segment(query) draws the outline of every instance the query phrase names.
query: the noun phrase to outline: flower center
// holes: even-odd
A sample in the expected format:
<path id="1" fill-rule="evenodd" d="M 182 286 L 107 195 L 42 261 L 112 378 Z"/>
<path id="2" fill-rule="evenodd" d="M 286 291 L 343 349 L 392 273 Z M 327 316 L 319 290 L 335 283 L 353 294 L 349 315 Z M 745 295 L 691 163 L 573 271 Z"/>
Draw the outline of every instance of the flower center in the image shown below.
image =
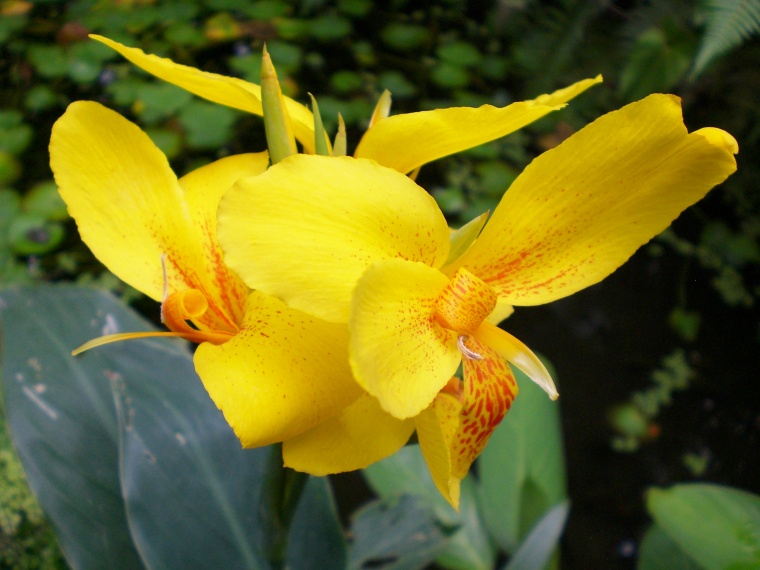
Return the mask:
<path id="1" fill-rule="evenodd" d="M 234 336 L 233 332 L 214 330 L 200 330 L 191 326 L 188 322 L 201 317 L 208 310 L 208 301 L 203 293 L 196 289 L 189 289 L 173 293 L 166 298 L 161 306 L 161 320 L 169 329 L 185 339 L 196 343 L 209 342 L 216 345 L 222 344 Z"/>
<path id="2" fill-rule="evenodd" d="M 496 306 L 497 296 L 490 286 L 466 269 L 460 268 L 454 275 L 436 300 L 436 317 L 439 323 L 446 328 L 455 331 L 461 336 L 472 335 Z M 464 343 L 460 341 L 460 348 Z M 463 354 L 468 355 L 463 349 Z"/>

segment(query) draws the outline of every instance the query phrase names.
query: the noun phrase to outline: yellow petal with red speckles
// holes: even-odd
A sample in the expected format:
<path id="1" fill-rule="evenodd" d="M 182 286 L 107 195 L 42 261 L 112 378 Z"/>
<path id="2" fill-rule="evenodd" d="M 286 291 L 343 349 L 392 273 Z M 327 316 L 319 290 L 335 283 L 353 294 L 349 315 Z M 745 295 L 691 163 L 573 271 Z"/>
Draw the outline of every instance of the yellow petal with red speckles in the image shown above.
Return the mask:
<path id="1" fill-rule="evenodd" d="M 541 95 L 534 100 L 514 103 L 502 108 L 486 105 L 477 108 L 459 107 L 396 115 L 378 121 L 363 136 L 355 153 L 356 157 L 373 159 L 383 165 L 406 174 L 426 163 L 485 143 L 505 136 L 564 106 L 566 102 L 595 84 L 601 82 L 601 75 L 596 78 L 584 80 L 550 94 Z"/>
<path id="2" fill-rule="evenodd" d="M 458 510 L 461 478 L 452 475 L 452 465 L 451 446 L 459 426 L 462 403 L 455 397 L 446 393 L 440 393 L 429 407 L 422 411 L 414 420 L 421 449 L 434 482 L 439 491 L 454 508 Z"/>
<path id="3" fill-rule="evenodd" d="M 536 305 L 554 301 L 600 281 L 627 260 L 638 248 L 667 227 L 680 213 L 735 171 L 736 142 L 729 134 L 714 128 L 689 134 L 683 123 L 679 98 L 666 95 L 652 95 L 644 99 L 603 116 L 572 136 L 560 145 L 535 159 L 510 187 L 479 237 L 467 252 L 446 270 L 451 275 L 458 267 L 465 267 L 492 286 L 505 301 L 514 305 Z"/>
<path id="4" fill-rule="evenodd" d="M 144 53 L 141 49 L 128 47 L 102 36 L 90 35 L 91 38 L 110 47 L 134 64 L 153 75 L 212 102 L 262 116 L 262 111 L 260 86 L 240 79 L 202 71 L 192 67 L 178 64 L 169 59 Z M 285 103 L 293 125 L 294 134 L 307 152 L 314 153 L 314 122 L 312 113 L 304 106 L 285 96 Z"/>
<path id="5" fill-rule="evenodd" d="M 251 288 L 263 291 L 282 299 L 291 306 L 334 322 L 347 322 L 352 291 L 358 279 L 373 261 L 392 258 L 403 258 L 436 266 L 442 264 L 448 256 L 449 232 L 445 219 L 431 196 L 405 176 L 370 161 L 344 157 L 296 155 L 283 160 L 255 178 L 240 181 L 224 195 L 219 208 L 219 240 L 225 252 L 225 261 Z"/>
<path id="6" fill-rule="evenodd" d="M 392 259 L 375 262 L 359 280 L 354 293 L 349 324 L 351 365 L 357 382 L 380 401 L 381 406 L 397 419 L 413 417 L 427 407 L 456 371 L 461 358 L 457 345 L 457 334 L 442 327 L 435 317 L 436 301 L 449 280 L 439 271 L 420 263 Z"/>
<path id="7" fill-rule="evenodd" d="M 179 179 L 179 183 L 183 190 L 189 213 L 191 226 L 197 234 L 204 257 L 203 265 L 207 273 L 205 284 L 206 293 L 210 303 L 217 303 L 228 308 L 230 321 L 225 328 L 221 323 L 207 322 L 208 326 L 215 329 L 226 329 L 242 321 L 244 303 L 249 290 L 241 279 L 228 268 L 223 259 L 223 254 L 216 237 L 217 209 L 222 194 L 239 179 L 257 175 L 265 171 L 268 165 L 268 152 L 261 153 L 235 155 L 218 160 L 195 170 Z"/>
<path id="8" fill-rule="evenodd" d="M 496 351 L 473 338 L 469 338 L 464 345 L 469 349 L 480 355 L 480 359 L 463 358 L 463 405 L 460 417 L 461 421 L 451 444 L 452 477 L 464 478 L 473 462 L 485 447 L 490 436 L 505 416 L 518 392 L 518 388 L 512 371 L 507 363 Z"/>
<path id="9" fill-rule="evenodd" d="M 414 430 L 414 422 L 410 420 L 399 420 L 384 412 L 375 398 L 366 393 L 335 416 L 307 431 L 283 442 L 283 459 L 286 467 L 319 476 L 361 469 L 394 453 L 405 445 Z"/>
<path id="10" fill-rule="evenodd" d="M 363 393 L 353 380 L 348 364 L 347 352 L 348 338 L 345 326 L 325 322 L 293 309 L 273 297 L 255 291 L 250 294 L 245 306 L 245 317 L 239 333 L 222 345 L 201 344 L 194 355 L 195 367 L 211 398 L 221 410 L 244 447 L 257 447 L 288 439 L 316 426 L 334 416 L 358 398 Z"/>
<path id="11" fill-rule="evenodd" d="M 436 302 L 436 318 L 447 328 L 462 334 L 472 334 L 495 308 L 497 303 L 497 298 L 495 293 L 487 284 L 465 269 L 460 269 L 452 278 L 440 294 Z"/>

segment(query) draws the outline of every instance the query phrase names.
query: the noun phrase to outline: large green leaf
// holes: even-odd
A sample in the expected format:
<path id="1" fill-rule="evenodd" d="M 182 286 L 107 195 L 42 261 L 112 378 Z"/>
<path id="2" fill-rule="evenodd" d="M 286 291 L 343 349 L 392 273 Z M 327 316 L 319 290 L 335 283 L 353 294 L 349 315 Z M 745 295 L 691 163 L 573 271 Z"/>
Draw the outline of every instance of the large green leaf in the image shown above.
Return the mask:
<path id="1" fill-rule="evenodd" d="M 5 411 L 12 438 L 23 464 L 29 483 L 54 527 L 64 554 L 72 568 L 141 568 L 142 564 L 131 539 L 121 494 L 118 470 L 118 429 L 111 391 L 106 371 L 114 368 L 104 353 L 95 353 L 85 360 L 71 358 L 70 351 L 80 343 L 103 332 L 91 321 L 96 315 L 91 298 L 86 299 L 78 288 L 40 288 L 3 290 L 0 294 Z M 102 324 L 106 318 L 113 323 L 117 317 L 105 308 L 113 303 L 105 294 L 97 294 L 103 312 L 97 320 Z"/>
<path id="2" fill-rule="evenodd" d="M 659 527 L 686 553 L 702 567 L 708 570 L 747 570 L 760 567 L 760 496 L 723 486 L 707 484 L 684 484 L 665 489 L 649 489 L 647 497 L 647 508 Z"/>
<path id="3" fill-rule="evenodd" d="M 7 342 L 6 393 L 12 428 L 26 467 L 39 476 L 29 478 L 47 513 L 61 531 L 64 551 L 75 567 L 96 568 L 140 567 L 132 542 L 148 568 L 270 568 L 267 558 L 272 552 L 271 515 L 262 509 L 265 481 L 272 480 L 271 468 L 281 474 L 281 466 L 270 460 L 270 449 L 244 450 L 205 391 L 194 370 L 186 344 L 159 339 L 124 342 L 95 349 L 74 360 L 68 352 L 83 341 L 106 332 L 149 330 L 151 326 L 107 293 L 71 287 L 42 287 L 1 293 L 6 306 L 3 321 Z M 308 482 L 295 512 L 285 563 L 292 568 L 341 567 L 345 562 L 345 547 L 330 491 L 323 479 Z M 16 429 L 19 416 L 30 420 L 39 431 Z M 100 536 L 109 548 L 92 549 L 93 536 Z M 40 446 L 54 450 L 65 449 L 65 453 L 39 453 Z M 85 524 L 71 525 L 80 509 Z M 131 554 L 133 561 L 114 548 L 112 542 Z M 55 362 L 37 355 L 56 354 Z M 15 434 L 29 433 L 24 440 Z M 82 549 L 90 558 L 80 558 Z"/>
<path id="4" fill-rule="evenodd" d="M 387 502 L 396 502 L 401 495 L 410 495 L 416 497 L 433 513 L 440 524 L 453 530 L 435 560 L 442 566 L 455 570 L 464 569 L 471 570 L 491 568 L 496 554 L 490 541 L 477 504 L 473 480 L 469 478 L 463 479 L 459 513 L 455 511 L 444 499 L 434 485 L 426 463 L 418 445 L 409 445 L 390 457 L 367 468 L 364 472 L 366 479 L 379 496 Z"/>
<path id="5" fill-rule="evenodd" d="M 375 501 L 355 513 L 351 529 L 352 541 L 349 553 L 349 570 L 358 570 L 372 568 L 387 570 L 414 570 L 425 567 L 433 562 L 444 546 L 446 537 L 431 510 L 419 497 L 412 495 L 401 495 L 393 499 Z"/>
<path id="6" fill-rule="evenodd" d="M 700 566 L 689 557 L 669 536 L 665 531 L 654 523 L 647 531 L 638 550 L 637 570 L 700 570 Z"/>
<path id="7" fill-rule="evenodd" d="M 565 502 L 550 509 L 535 526 L 511 558 L 504 570 L 543 570 L 549 562 L 558 544 L 566 523 L 569 512 L 569 504 Z"/>
<path id="8" fill-rule="evenodd" d="M 478 468 L 483 516 L 490 532 L 501 548 L 512 553 L 541 515 L 566 498 L 566 486 L 563 447 L 558 404 L 550 400 L 543 391 L 520 372 L 516 371 L 520 392 L 508 414 L 494 433 L 478 461 Z"/>

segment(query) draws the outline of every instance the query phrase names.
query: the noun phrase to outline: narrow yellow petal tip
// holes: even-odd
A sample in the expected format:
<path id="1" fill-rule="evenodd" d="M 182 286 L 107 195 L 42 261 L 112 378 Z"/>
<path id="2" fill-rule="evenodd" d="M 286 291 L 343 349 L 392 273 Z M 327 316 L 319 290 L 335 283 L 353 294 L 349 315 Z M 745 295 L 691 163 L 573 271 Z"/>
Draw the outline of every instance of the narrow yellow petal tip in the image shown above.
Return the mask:
<path id="1" fill-rule="evenodd" d="M 695 131 L 695 133 L 704 137 L 714 146 L 720 147 L 733 154 L 738 154 L 739 150 L 738 143 L 734 137 L 722 129 L 711 127 L 707 127 Z"/>
<path id="2" fill-rule="evenodd" d="M 369 127 L 370 128 L 379 121 L 386 118 L 390 115 L 390 111 L 392 99 L 390 91 L 386 89 L 381 95 L 377 103 L 370 120 Z"/>
<path id="3" fill-rule="evenodd" d="M 345 123 L 340 113 L 338 113 L 338 130 L 335 137 L 332 155 L 337 157 L 340 156 L 346 156 L 347 152 L 347 139 Z"/>

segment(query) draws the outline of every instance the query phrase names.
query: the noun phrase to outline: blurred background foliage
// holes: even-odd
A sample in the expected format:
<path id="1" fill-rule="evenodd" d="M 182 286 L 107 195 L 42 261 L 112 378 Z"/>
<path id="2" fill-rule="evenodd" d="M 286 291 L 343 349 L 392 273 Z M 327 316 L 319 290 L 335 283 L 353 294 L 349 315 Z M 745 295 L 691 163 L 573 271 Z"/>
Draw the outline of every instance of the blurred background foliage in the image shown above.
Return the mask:
<path id="1" fill-rule="evenodd" d="M 633 0 L 475 1 L 353 0 L 203 0 L 99 0 L 47 1 L 1 0 L 0 13 L 0 285 L 61 280 L 96 284 L 150 310 L 137 293 L 104 270 L 84 247 L 57 194 L 46 160 L 50 127 L 72 100 L 96 99 L 138 123 L 166 154 L 179 174 L 224 155 L 264 149 L 261 119 L 208 103 L 142 73 L 107 48 L 86 38 L 94 32 L 201 69 L 258 82 L 261 46 L 266 42 L 287 94 L 301 101 L 315 93 L 327 129 L 334 133 L 339 111 L 349 127 L 349 152 L 365 128 L 379 94 L 386 88 L 393 93 L 393 112 L 478 104 L 506 105 L 602 72 L 605 82 L 561 111 L 511 136 L 425 167 L 417 180 L 433 194 L 454 227 L 495 206 L 507 186 L 537 153 L 552 147 L 597 116 L 653 92 L 671 92 L 683 97 L 686 122 L 690 129 L 711 125 L 729 130 L 740 142 L 739 172 L 646 248 L 648 256 L 680 259 L 680 279 L 662 321 L 677 339 L 671 351 L 658 354 L 629 400 L 608 407 L 610 446 L 619 452 L 634 452 L 659 437 L 660 418 L 675 395 L 700 379 L 688 352 L 700 338 L 707 306 L 723 305 L 728 319 L 740 314 L 755 327 L 748 334 L 760 343 L 757 308 L 760 266 L 760 151 L 760 4 L 751 0 Z M 0 562 L 7 567 L 56 567 L 62 562 L 50 547 L 52 536 L 22 481 L 7 438 L 0 430 Z M 693 476 L 704 474 L 709 457 L 684 451 L 682 462 Z M 689 286 L 696 272 L 708 276 L 713 295 L 693 295 Z"/>

